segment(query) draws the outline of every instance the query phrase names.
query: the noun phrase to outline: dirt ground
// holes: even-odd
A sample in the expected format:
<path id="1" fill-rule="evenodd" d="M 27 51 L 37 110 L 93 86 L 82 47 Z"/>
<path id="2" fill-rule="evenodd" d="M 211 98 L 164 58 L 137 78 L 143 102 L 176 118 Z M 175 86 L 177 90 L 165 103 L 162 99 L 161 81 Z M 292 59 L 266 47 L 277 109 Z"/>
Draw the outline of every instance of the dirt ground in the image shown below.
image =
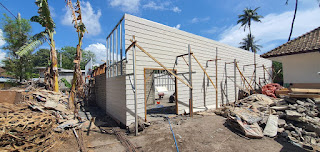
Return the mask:
<path id="1" fill-rule="evenodd" d="M 225 118 L 218 116 L 207 116 L 195 115 L 194 118 L 185 117 L 181 116 L 174 118 L 170 119 L 173 130 L 175 134 L 176 139 L 178 143 L 179 151 L 204 151 L 209 152 L 222 151 L 226 152 L 243 151 L 263 151 L 267 152 L 282 151 L 304 151 L 304 150 L 291 144 L 286 142 L 282 139 L 276 139 L 265 137 L 262 139 L 247 139 L 233 132 L 228 128 L 224 126 Z M 135 144 L 141 146 L 141 151 L 152 151 L 156 152 L 161 151 L 176 151 L 174 141 L 169 125 L 168 121 L 162 121 L 152 125 L 138 136 L 136 137 L 130 135 L 130 140 Z"/>
<path id="2" fill-rule="evenodd" d="M 304 150 L 289 143 L 282 139 L 265 137 L 261 139 L 248 139 L 234 132 L 224 125 L 225 121 L 224 117 L 213 115 L 194 115 L 193 119 L 187 116 L 178 116 L 170 119 L 171 124 L 176 138 L 179 151 L 196 151 L 211 152 L 222 151 L 226 152 L 243 151 L 263 151 L 267 152 L 282 151 L 304 151 Z M 139 136 L 128 135 L 127 138 L 139 148 L 138 151 L 153 152 L 167 152 L 176 151 L 175 145 L 168 121 L 164 119 L 158 121 L 152 122 L 150 126 L 142 132 L 139 133 Z M 113 152 L 122 152 L 126 151 L 125 147 L 117 140 L 116 136 L 112 134 L 100 133 L 99 128 L 94 131 L 91 131 L 88 137 L 84 131 L 82 134 L 84 138 L 86 150 L 89 151 L 106 152 L 104 151 Z M 78 146 L 73 134 L 69 131 L 68 137 L 62 139 L 63 143 L 59 143 L 49 151 L 78 151 Z M 107 129 L 114 127 L 114 124 L 103 124 L 95 123 L 102 128 Z"/>

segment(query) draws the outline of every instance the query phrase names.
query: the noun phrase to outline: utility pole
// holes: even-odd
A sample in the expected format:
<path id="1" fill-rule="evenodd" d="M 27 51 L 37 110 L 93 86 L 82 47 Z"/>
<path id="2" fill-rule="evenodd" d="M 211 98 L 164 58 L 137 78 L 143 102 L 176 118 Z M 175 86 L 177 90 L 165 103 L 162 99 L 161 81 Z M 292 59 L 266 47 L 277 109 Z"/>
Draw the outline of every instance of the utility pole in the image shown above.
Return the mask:
<path id="1" fill-rule="evenodd" d="M 62 53 L 60 51 L 60 68 L 62 68 Z"/>

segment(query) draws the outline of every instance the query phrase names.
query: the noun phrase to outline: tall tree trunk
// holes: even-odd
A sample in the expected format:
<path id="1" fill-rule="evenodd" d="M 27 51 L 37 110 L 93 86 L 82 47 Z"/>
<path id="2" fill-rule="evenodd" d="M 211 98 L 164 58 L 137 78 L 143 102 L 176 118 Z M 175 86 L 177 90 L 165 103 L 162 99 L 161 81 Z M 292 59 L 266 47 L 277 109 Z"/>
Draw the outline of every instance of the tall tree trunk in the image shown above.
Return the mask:
<path id="1" fill-rule="evenodd" d="M 75 64 L 74 69 L 74 73 L 73 77 L 71 90 L 70 95 L 70 97 L 69 108 L 73 110 L 76 115 L 77 111 L 75 100 L 76 94 L 80 95 L 81 97 L 83 94 L 83 82 L 81 69 L 80 65 L 82 53 L 81 50 L 83 35 L 80 31 L 79 43 L 77 46 L 77 50 L 75 60 L 74 59 Z M 77 87 L 77 91 L 76 89 Z"/>
<path id="2" fill-rule="evenodd" d="M 291 40 L 292 32 L 293 32 L 293 28 L 295 20 L 297 10 L 298 4 L 298 0 L 296 0 L 295 8 L 293 20 L 292 21 L 291 28 L 288 40 L 289 42 Z"/>
<path id="3" fill-rule="evenodd" d="M 254 54 L 254 88 L 256 91 L 256 51 L 257 50 L 253 49 L 253 44 L 251 32 L 251 23 L 250 20 L 248 25 L 249 27 L 249 31 L 250 41 L 252 41 L 250 45 L 251 50 Z"/>
<path id="4" fill-rule="evenodd" d="M 55 92 L 59 92 L 58 76 L 58 72 L 57 59 L 57 54 L 55 48 L 55 42 L 53 38 L 53 33 L 50 32 L 49 35 L 50 36 L 51 50 L 52 60 L 51 58 L 52 62 L 53 80 L 54 85 L 53 83 L 53 91 Z"/>

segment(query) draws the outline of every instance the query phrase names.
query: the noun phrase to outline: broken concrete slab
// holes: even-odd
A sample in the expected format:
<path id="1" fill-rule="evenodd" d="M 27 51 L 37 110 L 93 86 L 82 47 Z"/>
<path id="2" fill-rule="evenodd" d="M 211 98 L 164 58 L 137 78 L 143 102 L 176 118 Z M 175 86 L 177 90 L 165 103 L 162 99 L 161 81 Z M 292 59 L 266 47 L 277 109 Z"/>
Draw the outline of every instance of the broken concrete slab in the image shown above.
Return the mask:
<path id="1" fill-rule="evenodd" d="M 274 107 L 269 107 L 274 110 L 281 111 L 287 110 L 290 108 L 287 106 L 272 106 Z"/>
<path id="2" fill-rule="evenodd" d="M 278 116 L 276 115 L 270 115 L 267 122 L 266 127 L 264 129 L 263 133 L 265 136 L 274 137 L 277 135 L 278 123 Z"/>
<path id="3" fill-rule="evenodd" d="M 233 112 L 237 115 L 242 119 L 251 124 L 255 123 L 262 120 L 262 116 L 261 118 L 257 113 L 251 111 L 247 108 L 240 108 L 236 107 L 232 112 Z"/>
<path id="4" fill-rule="evenodd" d="M 285 111 L 287 115 L 287 117 L 300 117 L 303 116 L 299 113 L 295 111 L 291 110 L 285 110 Z"/>
<path id="5" fill-rule="evenodd" d="M 283 127 L 287 125 L 286 121 L 283 119 L 278 119 L 278 126 L 282 128 Z"/>
<path id="6" fill-rule="evenodd" d="M 296 101 L 298 104 L 303 106 L 305 103 L 303 101 L 297 100 Z"/>

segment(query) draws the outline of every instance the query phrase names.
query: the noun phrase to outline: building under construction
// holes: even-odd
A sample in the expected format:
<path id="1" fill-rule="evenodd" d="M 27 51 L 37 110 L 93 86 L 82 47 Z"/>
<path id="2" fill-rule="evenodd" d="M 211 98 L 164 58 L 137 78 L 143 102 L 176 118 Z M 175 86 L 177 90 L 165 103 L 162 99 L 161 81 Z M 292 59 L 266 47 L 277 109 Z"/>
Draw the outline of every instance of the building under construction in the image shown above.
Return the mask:
<path id="1" fill-rule="evenodd" d="M 193 114 L 193 112 L 216 108 L 223 104 L 237 100 L 240 92 L 249 93 L 263 85 L 271 82 L 271 61 L 256 55 L 256 65 L 255 63 L 254 53 L 224 44 L 219 42 L 151 21 L 127 14 L 125 14 L 106 38 L 107 52 L 106 64 L 101 68 L 95 71 L 95 91 L 97 104 L 116 120 L 127 126 L 134 122 L 136 117 L 148 121 L 149 119 L 149 114 L 156 114 L 160 113 L 171 114 L 181 114 L 188 113 Z"/>

